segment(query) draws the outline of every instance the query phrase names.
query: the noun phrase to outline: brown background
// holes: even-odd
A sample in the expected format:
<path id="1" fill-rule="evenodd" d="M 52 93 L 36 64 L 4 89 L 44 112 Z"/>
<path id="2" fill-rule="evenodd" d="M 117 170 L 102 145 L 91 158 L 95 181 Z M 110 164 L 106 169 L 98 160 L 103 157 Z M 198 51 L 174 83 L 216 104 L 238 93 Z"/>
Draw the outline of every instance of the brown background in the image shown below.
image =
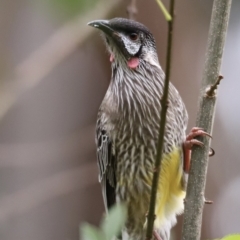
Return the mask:
<path id="1" fill-rule="evenodd" d="M 14 94 L 18 93 L 11 106 L 0 119 L 0 240 L 75 240 L 79 238 L 79 224 L 84 221 L 94 224 L 98 224 L 104 210 L 97 175 L 94 139 L 94 128 L 97 110 L 105 93 L 110 77 L 110 66 L 105 48 L 97 31 L 92 34 L 69 55 L 36 84 L 22 92 L 14 69 L 47 41 L 51 35 L 65 23 L 66 19 L 59 17 L 60 13 L 47 10 L 40 3 L 36 4 L 26 0 L 0 0 L 0 82 L 1 94 L 0 111 L 11 95 L 2 86 L 10 86 Z M 220 88 L 214 128 L 212 146 L 217 154 L 210 160 L 207 184 L 206 197 L 215 201 L 214 205 L 206 206 L 204 212 L 202 239 L 209 239 L 240 231 L 240 165 L 239 154 L 240 132 L 240 109 L 239 105 L 240 73 L 240 1 L 233 0 L 231 16 L 222 69 L 222 73 L 225 77 Z M 172 80 L 184 99 L 190 116 L 189 129 L 194 126 L 196 114 L 198 96 L 204 60 L 212 3 L 208 0 L 195 1 L 194 0 L 177 1 L 172 72 Z M 137 19 L 149 27 L 156 38 L 160 62 L 165 67 L 166 32 L 167 28 L 166 23 L 154 0 L 150 1 L 139 0 Z M 126 6 L 129 1 L 123 1 L 119 8 L 111 13 L 109 17 L 121 16 L 126 17 Z M 180 224 L 175 230 L 175 239 L 180 239 Z M 85 23 L 78 26 L 81 34 L 87 27 Z M 94 19 L 87 17 L 86 22 Z M 30 65 L 29 71 L 35 70 Z M 96 18 L 101 17 L 100 13 Z"/>

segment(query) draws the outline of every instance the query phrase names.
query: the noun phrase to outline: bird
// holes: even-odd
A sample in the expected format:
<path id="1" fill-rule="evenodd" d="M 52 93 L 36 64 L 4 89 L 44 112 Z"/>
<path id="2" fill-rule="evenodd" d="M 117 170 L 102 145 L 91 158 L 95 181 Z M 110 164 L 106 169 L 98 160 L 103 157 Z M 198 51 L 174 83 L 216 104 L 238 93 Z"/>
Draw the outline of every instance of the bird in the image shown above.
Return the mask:
<path id="1" fill-rule="evenodd" d="M 125 203 L 127 210 L 127 220 L 119 238 L 123 240 L 146 240 L 146 233 L 147 215 L 149 206 L 152 181 L 157 150 L 157 144 L 160 124 L 161 102 L 164 87 L 165 75 L 159 63 L 155 40 L 149 29 L 144 25 L 133 20 L 122 18 L 114 18 L 110 20 L 94 20 L 87 24 L 100 30 L 109 53 L 112 73 L 110 83 L 99 109 L 97 117 L 96 130 L 97 160 L 99 172 L 99 180 L 101 184 L 104 205 L 107 212 L 114 204 Z M 201 135 L 208 135 L 200 128 L 196 127 L 191 130 L 190 134 L 186 135 L 188 115 L 185 105 L 177 89 L 170 83 L 169 87 L 168 104 L 164 136 L 163 153 L 161 161 L 161 170 L 157 190 L 153 239 L 160 240 L 169 240 L 171 228 L 176 224 L 176 216 L 182 213 L 184 208 L 184 200 L 186 193 L 186 182 L 189 166 L 191 148 L 193 144 L 202 145 L 195 137 Z"/>

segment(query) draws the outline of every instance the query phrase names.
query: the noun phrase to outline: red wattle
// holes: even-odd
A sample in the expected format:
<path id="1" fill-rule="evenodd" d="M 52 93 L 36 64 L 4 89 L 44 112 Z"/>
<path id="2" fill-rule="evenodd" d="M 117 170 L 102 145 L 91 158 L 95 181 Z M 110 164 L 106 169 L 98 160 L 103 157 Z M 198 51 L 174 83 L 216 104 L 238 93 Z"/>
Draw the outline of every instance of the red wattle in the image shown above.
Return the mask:
<path id="1" fill-rule="evenodd" d="M 131 58 L 130 60 L 128 60 L 127 64 L 129 68 L 134 69 L 138 67 L 139 63 L 139 58 L 135 57 Z"/>
<path id="2" fill-rule="evenodd" d="M 114 60 L 114 55 L 112 54 L 110 54 L 110 62 L 113 62 Z"/>

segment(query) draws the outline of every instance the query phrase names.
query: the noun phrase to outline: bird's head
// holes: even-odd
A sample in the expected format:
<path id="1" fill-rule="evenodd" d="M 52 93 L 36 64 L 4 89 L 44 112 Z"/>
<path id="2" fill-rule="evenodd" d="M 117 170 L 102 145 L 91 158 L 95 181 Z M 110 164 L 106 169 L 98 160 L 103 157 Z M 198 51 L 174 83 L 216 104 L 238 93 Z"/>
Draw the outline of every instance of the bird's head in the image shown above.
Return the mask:
<path id="1" fill-rule="evenodd" d="M 121 18 L 116 18 L 109 20 L 96 20 L 87 24 L 93 27 L 100 29 L 104 34 L 103 34 L 106 41 L 107 48 L 110 53 L 110 61 L 114 64 L 125 63 L 129 68 L 134 69 L 138 67 L 141 62 L 146 61 L 154 65 L 158 65 L 158 61 L 155 42 L 153 36 L 147 28 L 142 24 L 132 20 Z"/>

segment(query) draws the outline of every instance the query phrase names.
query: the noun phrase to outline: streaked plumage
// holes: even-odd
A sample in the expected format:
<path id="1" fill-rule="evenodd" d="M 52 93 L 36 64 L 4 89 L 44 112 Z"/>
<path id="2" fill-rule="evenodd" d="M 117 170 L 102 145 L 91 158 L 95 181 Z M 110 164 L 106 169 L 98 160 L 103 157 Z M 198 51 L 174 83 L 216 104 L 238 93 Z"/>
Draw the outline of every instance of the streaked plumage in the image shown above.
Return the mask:
<path id="1" fill-rule="evenodd" d="M 112 74 L 110 85 L 100 107 L 98 115 L 96 136 L 99 171 L 99 179 L 102 185 L 103 198 L 106 209 L 116 202 L 126 202 L 128 210 L 128 219 L 122 235 L 122 240 L 145 240 L 146 215 L 148 210 L 152 178 L 156 153 L 156 146 L 159 128 L 161 105 L 160 100 L 163 92 L 164 74 L 159 64 L 154 39 L 152 35 L 144 25 L 130 20 L 117 18 L 109 21 L 94 21 L 89 24 L 100 29 L 104 32 L 104 37 L 111 56 Z M 169 103 L 164 140 L 164 157 L 162 161 L 162 169 L 159 183 L 156 210 L 155 228 L 163 240 L 169 239 L 171 226 L 176 222 L 176 215 L 183 211 L 183 199 L 185 195 L 184 186 L 183 156 L 182 145 L 185 139 L 185 132 L 188 118 L 186 110 L 181 98 L 174 86 L 170 83 L 169 94 Z M 131 68 L 129 61 L 137 59 L 139 61 L 136 68 Z"/>

